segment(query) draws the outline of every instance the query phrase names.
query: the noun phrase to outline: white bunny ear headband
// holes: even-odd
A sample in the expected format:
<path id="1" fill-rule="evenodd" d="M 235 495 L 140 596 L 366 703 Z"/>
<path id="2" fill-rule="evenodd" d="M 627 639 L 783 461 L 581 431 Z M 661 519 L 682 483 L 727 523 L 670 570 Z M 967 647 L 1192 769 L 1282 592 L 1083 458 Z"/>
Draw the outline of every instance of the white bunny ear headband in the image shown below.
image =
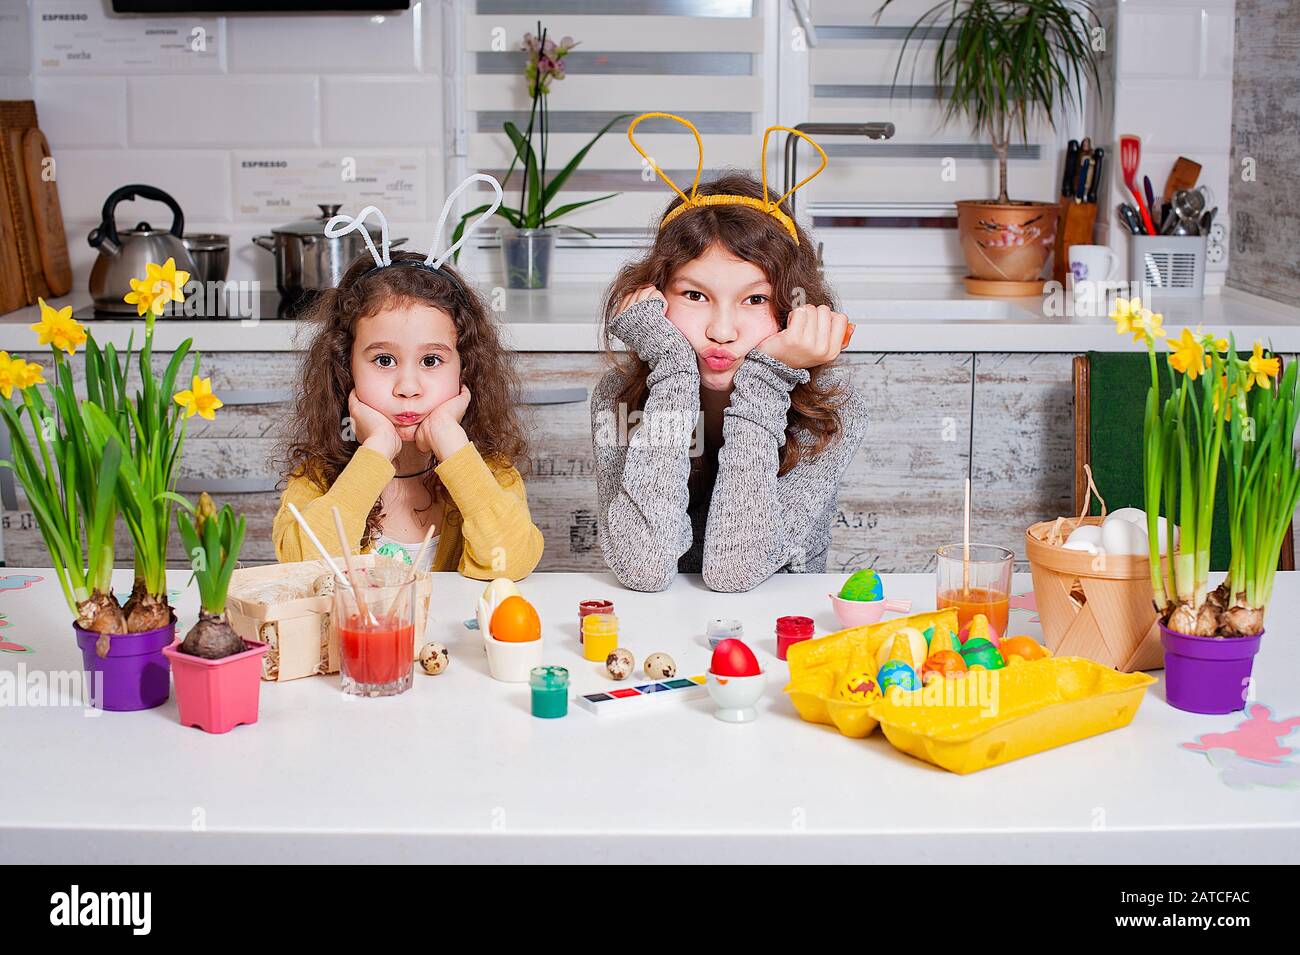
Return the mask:
<path id="1" fill-rule="evenodd" d="M 502 187 L 495 178 L 487 174 L 475 173 L 466 178 L 446 199 L 427 255 L 422 263 L 403 259 L 398 264 L 419 265 L 432 270 L 438 270 L 500 206 L 503 200 Z M 324 232 L 327 237 L 339 237 L 355 230 L 360 232 L 375 263 L 375 269 L 392 265 L 388 222 L 382 212 L 376 206 L 367 206 L 355 217 L 339 214 L 327 221 Z M 479 217 L 470 222 L 459 239 L 438 256 L 437 251 L 445 226 L 457 197 L 476 181 L 489 183 L 495 192 L 495 198 Z M 372 214 L 378 217 L 381 233 L 381 248 L 377 249 L 369 232 L 363 222 Z"/>

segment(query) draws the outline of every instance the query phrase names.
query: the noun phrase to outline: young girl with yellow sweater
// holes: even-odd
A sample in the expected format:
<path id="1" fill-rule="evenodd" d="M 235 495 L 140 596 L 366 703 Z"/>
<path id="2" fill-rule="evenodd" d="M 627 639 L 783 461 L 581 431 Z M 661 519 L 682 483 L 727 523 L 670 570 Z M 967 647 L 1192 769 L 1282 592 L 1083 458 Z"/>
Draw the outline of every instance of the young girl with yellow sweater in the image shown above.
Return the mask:
<path id="1" fill-rule="evenodd" d="M 419 570 L 456 570 L 467 577 L 521 579 L 535 569 L 543 550 L 542 534 L 531 519 L 523 480 L 517 468 L 527 449 L 513 405 L 518 384 L 484 301 L 448 266 L 431 267 L 423 257 L 410 252 L 393 254 L 388 265 L 361 256 L 348 270 L 337 288 L 323 292 L 310 317 L 319 328 L 305 356 L 287 451 L 288 483 L 272 527 L 277 558 L 284 563 L 320 557 L 287 507 L 293 503 L 332 555 L 340 555 L 332 508 L 338 507 L 352 552 L 383 553 L 411 563 L 431 525 L 437 534 Z"/>

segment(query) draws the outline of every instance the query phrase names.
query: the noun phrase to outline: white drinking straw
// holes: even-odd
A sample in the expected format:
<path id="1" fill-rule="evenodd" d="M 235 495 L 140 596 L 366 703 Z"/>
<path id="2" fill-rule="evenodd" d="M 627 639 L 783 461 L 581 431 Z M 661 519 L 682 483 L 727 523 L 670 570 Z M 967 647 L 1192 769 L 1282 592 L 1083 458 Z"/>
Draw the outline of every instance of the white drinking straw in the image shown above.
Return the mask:
<path id="1" fill-rule="evenodd" d="M 433 536 L 436 525 L 431 525 L 426 532 L 426 534 L 412 566 L 412 578 L 417 574 L 423 558 Z"/>
<path id="2" fill-rule="evenodd" d="M 293 503 L 289 503 L 288 508 L 295 518 L 304 532 L 319 552 L 338 580 L 342 582 L 348 589 L 352 589 L 352 585 L 345 575 L 335 563 L 299 511 Z"/>
<path id="3" fill-rule="evenodd" d="M 964 507 L 963 584 L 963 595 L 967 595 L 969 590 L 970 540 L 970 523 L 971 487 L 969 475 L 965 480 Z"/>
<path id="4" fill-rule="evenodd" d="M 336 529 L 349 578 L 360 581 L 356 568 L 353 563 L 350 545 L 348 544 L 346 533 L 338 506 L 333 506 L 332 513 Z M 354 585 L 353 590 L 354 598 L 363 617 L 372 625 L 377 624 L 377 620 L 371 612 L 362 595 L 362 588 Z"/>

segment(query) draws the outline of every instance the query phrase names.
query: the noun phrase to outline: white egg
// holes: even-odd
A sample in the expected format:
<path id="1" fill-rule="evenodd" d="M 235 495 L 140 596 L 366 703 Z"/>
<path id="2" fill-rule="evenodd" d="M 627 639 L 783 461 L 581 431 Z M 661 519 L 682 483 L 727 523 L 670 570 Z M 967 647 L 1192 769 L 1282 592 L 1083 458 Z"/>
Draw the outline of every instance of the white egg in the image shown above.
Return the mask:
<path id="1" fill-rule="evenodd" d="M 1068 541 L 1062 545 L 1063 549 L 1082 551 L 1096 557 L 1101 552 L 1100 546 L 1090 541 L 1084 540 L 1078 540 L 1074 541 Z"/>
<path id="2" fill-rule="evenodd" d="M 1148 552 L 1148 541 L 1144 529 L 1122 518 L 1114 521 L 1107 521 L 1102 528 L 1102 547 L 1108 553 L 1118 555 L 1141 555 Z"/>
<path id="3" fill-rule="evenodd" d="M 1158 537 L 1159 553 L 1164 556 L 1167 551 L 1167 519 L 1161 516 L 1158 520 Z M 1175 547 L 1177 547 L 1180 535 L 1179 529 L 1176 525 L 1174 528 L 1174 535 Z"/>
<path id="4" fill-rule="evenodd" d="M 1078 527 L 1067 537 L 1066 545 L 1086 543 L 1096 546 L 1102 545 L 1102 530 L 1100 526 L 1084 524 Z M 1080 547 L 1074 547 L 1070 549 L 1087 549 Z"/>
<path id="5" fill-rule="evenodd" d="M 1141 527 L 1145 527 L 1146 523 L 1146 513 L 1142 509 L 1134 507 L 1125 507 L 1116 510 L 1110 513 L 1103 524 L 1113 519 L 1119 519 L 1128 521 Z"/>

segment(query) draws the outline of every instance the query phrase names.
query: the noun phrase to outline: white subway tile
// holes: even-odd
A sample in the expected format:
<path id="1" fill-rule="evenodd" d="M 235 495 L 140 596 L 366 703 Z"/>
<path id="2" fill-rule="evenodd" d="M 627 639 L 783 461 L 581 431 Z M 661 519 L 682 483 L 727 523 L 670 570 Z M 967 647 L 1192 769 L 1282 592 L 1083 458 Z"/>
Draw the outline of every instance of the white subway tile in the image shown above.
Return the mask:
<path id="1" fill-rule="evenodd" d="M 23 0 L 0 0 L 0 74 L 25 76 L 31 71 L 30 20 L 27 3 Z"/>
<path id="2" fill-rule="evenodd" d="M 1121 10 L 1119 25 L 1119 78 L 1130 75 L 1197 76 L 1199 71 L 1199 55 L 1201 39 L 1200 7 L 1174 7 L 1161 9 Z"/>
<path id="3" fill-rule="evenodd" d="M 237 220 L 280 224 L 307 215 L 316 215 L 318 204 L 340 203 L 350 215 L 367 205 L 376 205 L 392 220 L 420 221 L 428 217 L 428 178 L 426 152 L 422 150 L 379 148 L 373 142 L 354 147 L 308 150 L 267 148 L 238 151 L 233 157 L 234 212 Z"/>
<path id="4" fill-rule="evenodd" d="M 410 10 L 382 15 L 335 15 L 230 17 L 227 21 L 228 62 L 231 72 L 388 73 L 414 72 L 416 68 L 416 18 Z"/>
<path id="5" fill-rule="evenodd" d="M 74 74 L 127 74 L 214 73 L 221 71 L 220 21 L 217 17 L 114 16 L 107 0 L 34 0 L 32 7 L 33 64 L 37 73 Z"/>
<path id="6" fill-rule="evenodd" d="M 38 75 L 35 80 L 35 97 L 40 125 L 52 148 L 99 146 L 123 147 L 126 143 L 126 81 L 118 77 L 55 77 Z"/>
<path id="7" fill-rule="evenodd" d="M 132 78 L 129 89 L 129 133 L 132 146 L 177 146 L 314 145 L 318 137 L 318 94 L 316 77 L 264 76 L 216 76 L 212 77 L 173 77 L 163 84 L 152 78 Z"/>
<path id="8" fill-rule="evenodd" d="M 427 146 L 441 139 L 442 95 L 440 82 L 434 78 L 394 78 L 345 76 L 321 77 L 321 127 L 323 144 L 381 143 L 395 145 Z"/>
<path id="9" fill-rule="evenodd" d="M 56 173 L 63 218 L 69 222 L 97 222 L 105 199 L 117 188 L 133 182 L 151 185 L 173 195 L 188 220 L 230 221 L 230 168 L 228 154 L 220 151 L 63 149 L 56 152 Z M 164 205 L 144 200 L 119 204 L 117 223 L 127 229 L 143 219 L 159 229 L 171 225 L 171 214 Z M 78 235 L 69 229 L 69 243 L 84 242 L 84 233 Z"/>
<path id="10" fill-rule="evenodd" d="M 1231 11 L 1224 13 L 1213 13 L 1207 11 L 1202 18 L 1203 28 L 1203 54 L 1200 65 L 1200 75 L 1204 78 L 1214 78 L 1221 79 L 1231 84 L 1233 76 L 1233 64 L 1235 27 L 1234 18 Z"/>

